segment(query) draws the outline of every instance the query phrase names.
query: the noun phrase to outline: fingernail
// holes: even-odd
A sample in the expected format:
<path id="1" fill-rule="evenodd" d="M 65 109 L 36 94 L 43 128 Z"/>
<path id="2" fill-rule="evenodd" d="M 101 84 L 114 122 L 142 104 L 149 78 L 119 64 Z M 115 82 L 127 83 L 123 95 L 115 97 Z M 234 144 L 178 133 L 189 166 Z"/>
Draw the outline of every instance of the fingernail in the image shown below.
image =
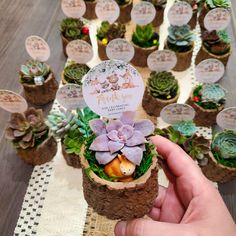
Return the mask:
<path id="1" fill-rule="evenodd" d="M 126 224 L 128 224 L 124 221 L 119 221 L 121 222 L 118 222 L 115 228 L 115 235 L 118 236 L 125 236 Z"/>

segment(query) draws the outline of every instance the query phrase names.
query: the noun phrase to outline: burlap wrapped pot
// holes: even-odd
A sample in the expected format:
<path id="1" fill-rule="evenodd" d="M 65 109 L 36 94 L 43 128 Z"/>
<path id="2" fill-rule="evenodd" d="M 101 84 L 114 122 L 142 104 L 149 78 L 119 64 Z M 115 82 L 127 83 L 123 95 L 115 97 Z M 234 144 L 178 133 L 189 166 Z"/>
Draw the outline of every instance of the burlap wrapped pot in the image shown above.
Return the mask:
<path id="1" fill-rule="evenodd" d="M 92 20 L 97 18 L 95 11 L 96 3 L 97 5 L 97 0 L 96 0 L 92 2 L 89 1 L 85 1 L 86 7 L 86 11 L 84 15 L 82 16 L 86 19 Z"/>
<path id="2" fill-rule="evenodd" d="M 133 0 L 130 0 L 127 4 L 120 6 L 120 13 L 119 17 L 117 21 L 123 24 L 130 22 L 131 18 L 131 11 L 133 7 Z"/>

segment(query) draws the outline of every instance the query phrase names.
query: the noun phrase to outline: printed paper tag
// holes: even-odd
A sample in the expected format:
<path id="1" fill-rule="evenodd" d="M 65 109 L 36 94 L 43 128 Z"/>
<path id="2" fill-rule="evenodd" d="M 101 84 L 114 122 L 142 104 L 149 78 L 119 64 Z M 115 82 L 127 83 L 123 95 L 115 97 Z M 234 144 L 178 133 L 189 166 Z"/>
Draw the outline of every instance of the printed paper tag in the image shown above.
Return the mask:
<path id="1" fill-rule="evenodd" d="M 101 116 L 108 118 L 119 118 L 122 112 L 129 111 L 135 111 L 140 104 L 142 100 L 144 92 L 144 84 L 142 78 L 136 69 L 130 65 L 125 62 L 116 60 L 109 60 L 105 61 L 91 69 L 88 73 L 84 78 L 83 87 L 83 93 L 86 104 L 90 107 L 93 111 Z"/>
<path id="2" fill-rule="evenodd" d="M 26 39 L 25 44 L 26 50 L 30 57 L 31 57 L 35 60 L 41 61 L 44 62 L 48 60 L 50 56 L 50 50 L 49 46 L 46 41 L 42 38 L 38 36 L 30 36 Z"/>
<path id="3" fill-rule="evenodd" d="M 173 103 L 175 104 L 170 104 L 164 107 L 161 112 L 160 115 L 163 121 L 169 124 L 174 124 L 181 121 L 186 121 L 193 120 L 195 116 L 195 110 L 190 106 L 186 104 L 181 104 Z"/>
<path id="4" fill-rule="evenodd" d="M 67 45 L 66 50 L 68 57 L 69 58 L 75 61 L 80 64 L 85 64 L 89 62 L 93 57 L 93 50 L 91 45 L 85 41 L 83 40 L 73 40 Z"/>
<path id="5" fill-rule="evenodd" d="M 86 6 L 84 0 L 62 0 L 61 5 L 63 13 L 68 17 L 78 18 L 82 17 L 85 13 L 86 9 Z"/>
<path id="6" fill-rule="evenodd" d="M 134 22 L 139 25 L 146 25 L 152 22 L 154 19 L 156 15 L 156 10 L 153 4 L 149 2 L 143 1 L 133 6 L 131 13 L 131 17 Z"/>
<path id="7" fill-rule="evenodd" d="M 153 71 L 159 72 L 164 71 L 168 71 L 174 68 L 177 62 L 177 58 L 174 52 L 169 50 L 159 50 L 155 51 L 148 56 L 147 63 L 150 70 Z"/>
<path id="8" fill-rule="evenodd" d="M 98 0 L 98 1 L 95 8 L 95 12 L 98 18 L 103 21 L 107 21 L 111 24 L 115 22 L 118 18 L 120 14 L 120 8 L 116 1 L 114 0 Z"/>
<path id="9" fill-rule="evenodd" d="M 173 4 L 173 6 L 169 9 L 168 16 L 169 21 L 171 25 L 181 26 L 187 24 L 190 20 L 193 14 L 192 8 L 191 5 L 186 2 L 182 1 L 181 2 L 177 2 Z"/>
<path id="10" fill-rule="evenodd" d="M 236 130 L 236 107 L 230 107 L 225 109 L 218 114 L 216 119 L 218 126 L 219 126 L 223 129 L 230 130 Z"/>
<path id="11" fill-rule="evenodd" d="M 84 100 L 82 92 L 82 88 L 80 85 L 74 84 L 66 84 L 66 85 L 61 87 L 57 92 L 56 97 L 57 101 L 64 107 L 69 110 L 73 110 L 79 108 L 81 109 L 87 106 Z"/>
<path id="12" fill-rule="evenodd" d="M 221 79 L 224 76 L 225 70 L 224 64 L 220 61 L 212 58 L 213 59 L 208 59 L 204 60 L 197 65 L 195 71 L 195 75 L 197 80 L 202 83 L 214 83 Z"/>
<path id="13" fill-rule="evenodd" d="M 217 30 L 223 30 L 227 28 L 229 26 L 231 18 L 230 13 L 227 9 L 221 8 L 216 8 L 208 12 L 204 19 L 204 23 L 205 27 L 208 31 Z"/>
<path id="14" fill-rule="evenodd" d="M 23 97 L 18 94 L 8 90 L 0 90 L 0 107 L 9 112 L 14 113 L 22 113 L 26 111 L 28 107 L 28 105 L 26 101 Z"/>
<path id="15" fill-rule="evenodd" d="M 135 53 L 134 48 L 127 40 L 119 38 L 120 39 L 115 39 L 109 42 L 109 43 L 106 48 L 106 53 L 109 59 L 113 59 L 120 60 L 127 62 L 131 61 Z"/>

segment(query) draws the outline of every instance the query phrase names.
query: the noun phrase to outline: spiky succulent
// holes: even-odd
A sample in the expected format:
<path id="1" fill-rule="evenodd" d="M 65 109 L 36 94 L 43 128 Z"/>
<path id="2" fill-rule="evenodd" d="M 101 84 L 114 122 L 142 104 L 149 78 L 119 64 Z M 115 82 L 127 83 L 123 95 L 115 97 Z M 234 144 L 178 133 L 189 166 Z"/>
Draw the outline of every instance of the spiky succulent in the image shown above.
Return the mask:
<path id="1" fill-rule="evenodd" d="M 217 161 L 222 164 L 228 166 L 232 167 L 236 167 L 236 131 L 226 130 L 215 135 L 212 141 L 211 148 L 213 154 Z"/>
<path id="2" fill-rule="evenodd" d="M 84 36 L 82 29 L 83 29 L 84 25 L 83 21 L 79 20 L 81 19 L 73 18 L 67 18 L 63 19 L 60 26 L 60 30 L 62 35 L 69 40 L 71 40 L 82 39 Z"/>
<path id="3" fill-rule="evenodd" d="M 119 23 L 115 22 L 116 23 L 111 24 L 107 21 L 103 21 L 97 31 L 97 38 L 102 41 L 104 39 L 108 40 L 107 41 L 107 43 L 114 39 L 119 38 L 123 38 L 125 37 L 126 29 L 124 24 Z"/>
<path id="4" fill-rule="evenodd" d="M 122 6 L 129 3 L 131 1 L 129 0 L 115 0 L 119 6 Z"/>
<path id="5" fill-rule="evenodd" d="M 179 86 L 177 81 L 171 72 L 167 72 L 163 71 L 165 72 L 158 72 L 160 73 L 154 72 L 152 72 L 149 77 L 147 86 L 152 96 L 156 98 L 167 100 L 174 98 L 178 94 Z"/>
<path id="6" fill-rule="evenodd" d="M 86 65 L 84 64 L 80 64 L 74 63 L 76 64 L 72 64 L 65 67 L 64 72 L 64 77 L 67 82 L 70 83 L 81 85 L 82 83 L 82 79 L 84 75 L 88 72 L 90 68 Z"/>
<path id="7" fill-rule="evenodd" d="M 231 47 L 230 43 L 231 41 L 231 40 L 227 31 L 225 30 L 218 31 L 218 32 L 214 30 L 215 31 L 208 32 L 210 31 L 205 31 L 202 36 L 203 44 L 208 51 L 216 55 L 223 55 L 229 52 Z"/>
<path id="8" fill-rule="evenodd" d="M 180 132 L 180 133 L 186 137 L 189 137 L 196 133 L 197 129 L 197 128 L 194 122 L 190 120 L 191 121 L 181 121 L 176 123 L 172 125 L 174 129 Z"/>
<path id="9" fill-rule="evenodd" d="M 35 83 L 35 79 L 36 77 L 40 77 L 42 81 L 45 81 L 47 78 L 50 72 L 50 68 L 46 63 L 35 60 L 30 60 L 25 63 L 27 64 L 21 65 L 20 73 L 19 71 L 20 81 L 22 83 L 33 84 Z"/>
<path id="10" fill-rule="evenodd" d="M 28 148 L 32 148 L 43 142 L 47 137 L 48 135 L 48 130 L 49 130 L 47 126 L 44 122 L 44 119 L 42 110 L 33 108 L 29 108 L 29 109 L 22 114 L 23 113 L 13 113 L 12 115 L 5 133 L 6 138 L 12 141 L 14 146 L 17 148 L 27 149 Z"/>
<path id="11" fill-rule="evenodd" d="M 229 0 L 206 0 L 206 2 L 207 6 L 211 9 L 217 8 L 221 8 L 230 9 L 231 5 L 231 1 Z"/>
<path id="12" fill-rule="evenodd" d="M 139 46 L 144 48 L 148 48 L 154 46 L 158 46 L 159 44 L 159 35 L 155 32 L 153 27 L 152 24 L 148 24 L 143 26 L 137 25 L 135 30 L 132 36 L 132 39 L 133 43 Z"/>
<path id="13" fill-rule="evenodd" d="M 161 8 L 164 8 L 166 6 L 167 0 L 142 0 L 145 1 L 152 3 L 155 7 Z"/>
<path id="14" fill-rule="evenodd" d="M 190 26 L 188 25 L 177 26 L 171 25 L 170 27 L 169 25 L 168 32 L 167 42 L 169 49 L 170 49 L 177 52 L 182 52 L 189 51 L 193 46 L 193 41 L 195 40 L 195 36 L 191 30 Z"/>

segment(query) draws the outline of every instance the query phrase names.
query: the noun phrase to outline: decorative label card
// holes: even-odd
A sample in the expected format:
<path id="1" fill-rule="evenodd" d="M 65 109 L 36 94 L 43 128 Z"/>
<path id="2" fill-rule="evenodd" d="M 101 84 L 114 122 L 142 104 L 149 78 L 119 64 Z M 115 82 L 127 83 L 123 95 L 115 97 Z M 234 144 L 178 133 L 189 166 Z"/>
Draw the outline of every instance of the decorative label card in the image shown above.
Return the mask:
<path id="1" fill-rule="evenodd" d="M 223 129 L 229 130 L 233 130 L 236 131 L 236 107 L 230 107 L 225 109 L 218 114 L 216 120 L 218 125 Z"/>
<path id="2" fill-rule="evenodd" d="M 86 6 L 84 0 L 62 0 L 61 5 L 62 10 L 64 14 L 68 17 L 76 18 L 80 18 L 85 14 L 86 10 Z"/>
<path id="3" fill-rule="evenodd" d="M 83 83 L 83 95 L 86 103 L 93 111 L 101 116 L 108 118 L 119 118 L 122 112 L 129 111 L 135 111 L 140 104 L 142 100 L 144 92 L 144 84 L 142 79 L 140 75 L 136 69 L 130 65 L 125 62 L 116 60 L 109 60 L 101 63 L 90 70 L 87 75 L 85 75 Z"/>

